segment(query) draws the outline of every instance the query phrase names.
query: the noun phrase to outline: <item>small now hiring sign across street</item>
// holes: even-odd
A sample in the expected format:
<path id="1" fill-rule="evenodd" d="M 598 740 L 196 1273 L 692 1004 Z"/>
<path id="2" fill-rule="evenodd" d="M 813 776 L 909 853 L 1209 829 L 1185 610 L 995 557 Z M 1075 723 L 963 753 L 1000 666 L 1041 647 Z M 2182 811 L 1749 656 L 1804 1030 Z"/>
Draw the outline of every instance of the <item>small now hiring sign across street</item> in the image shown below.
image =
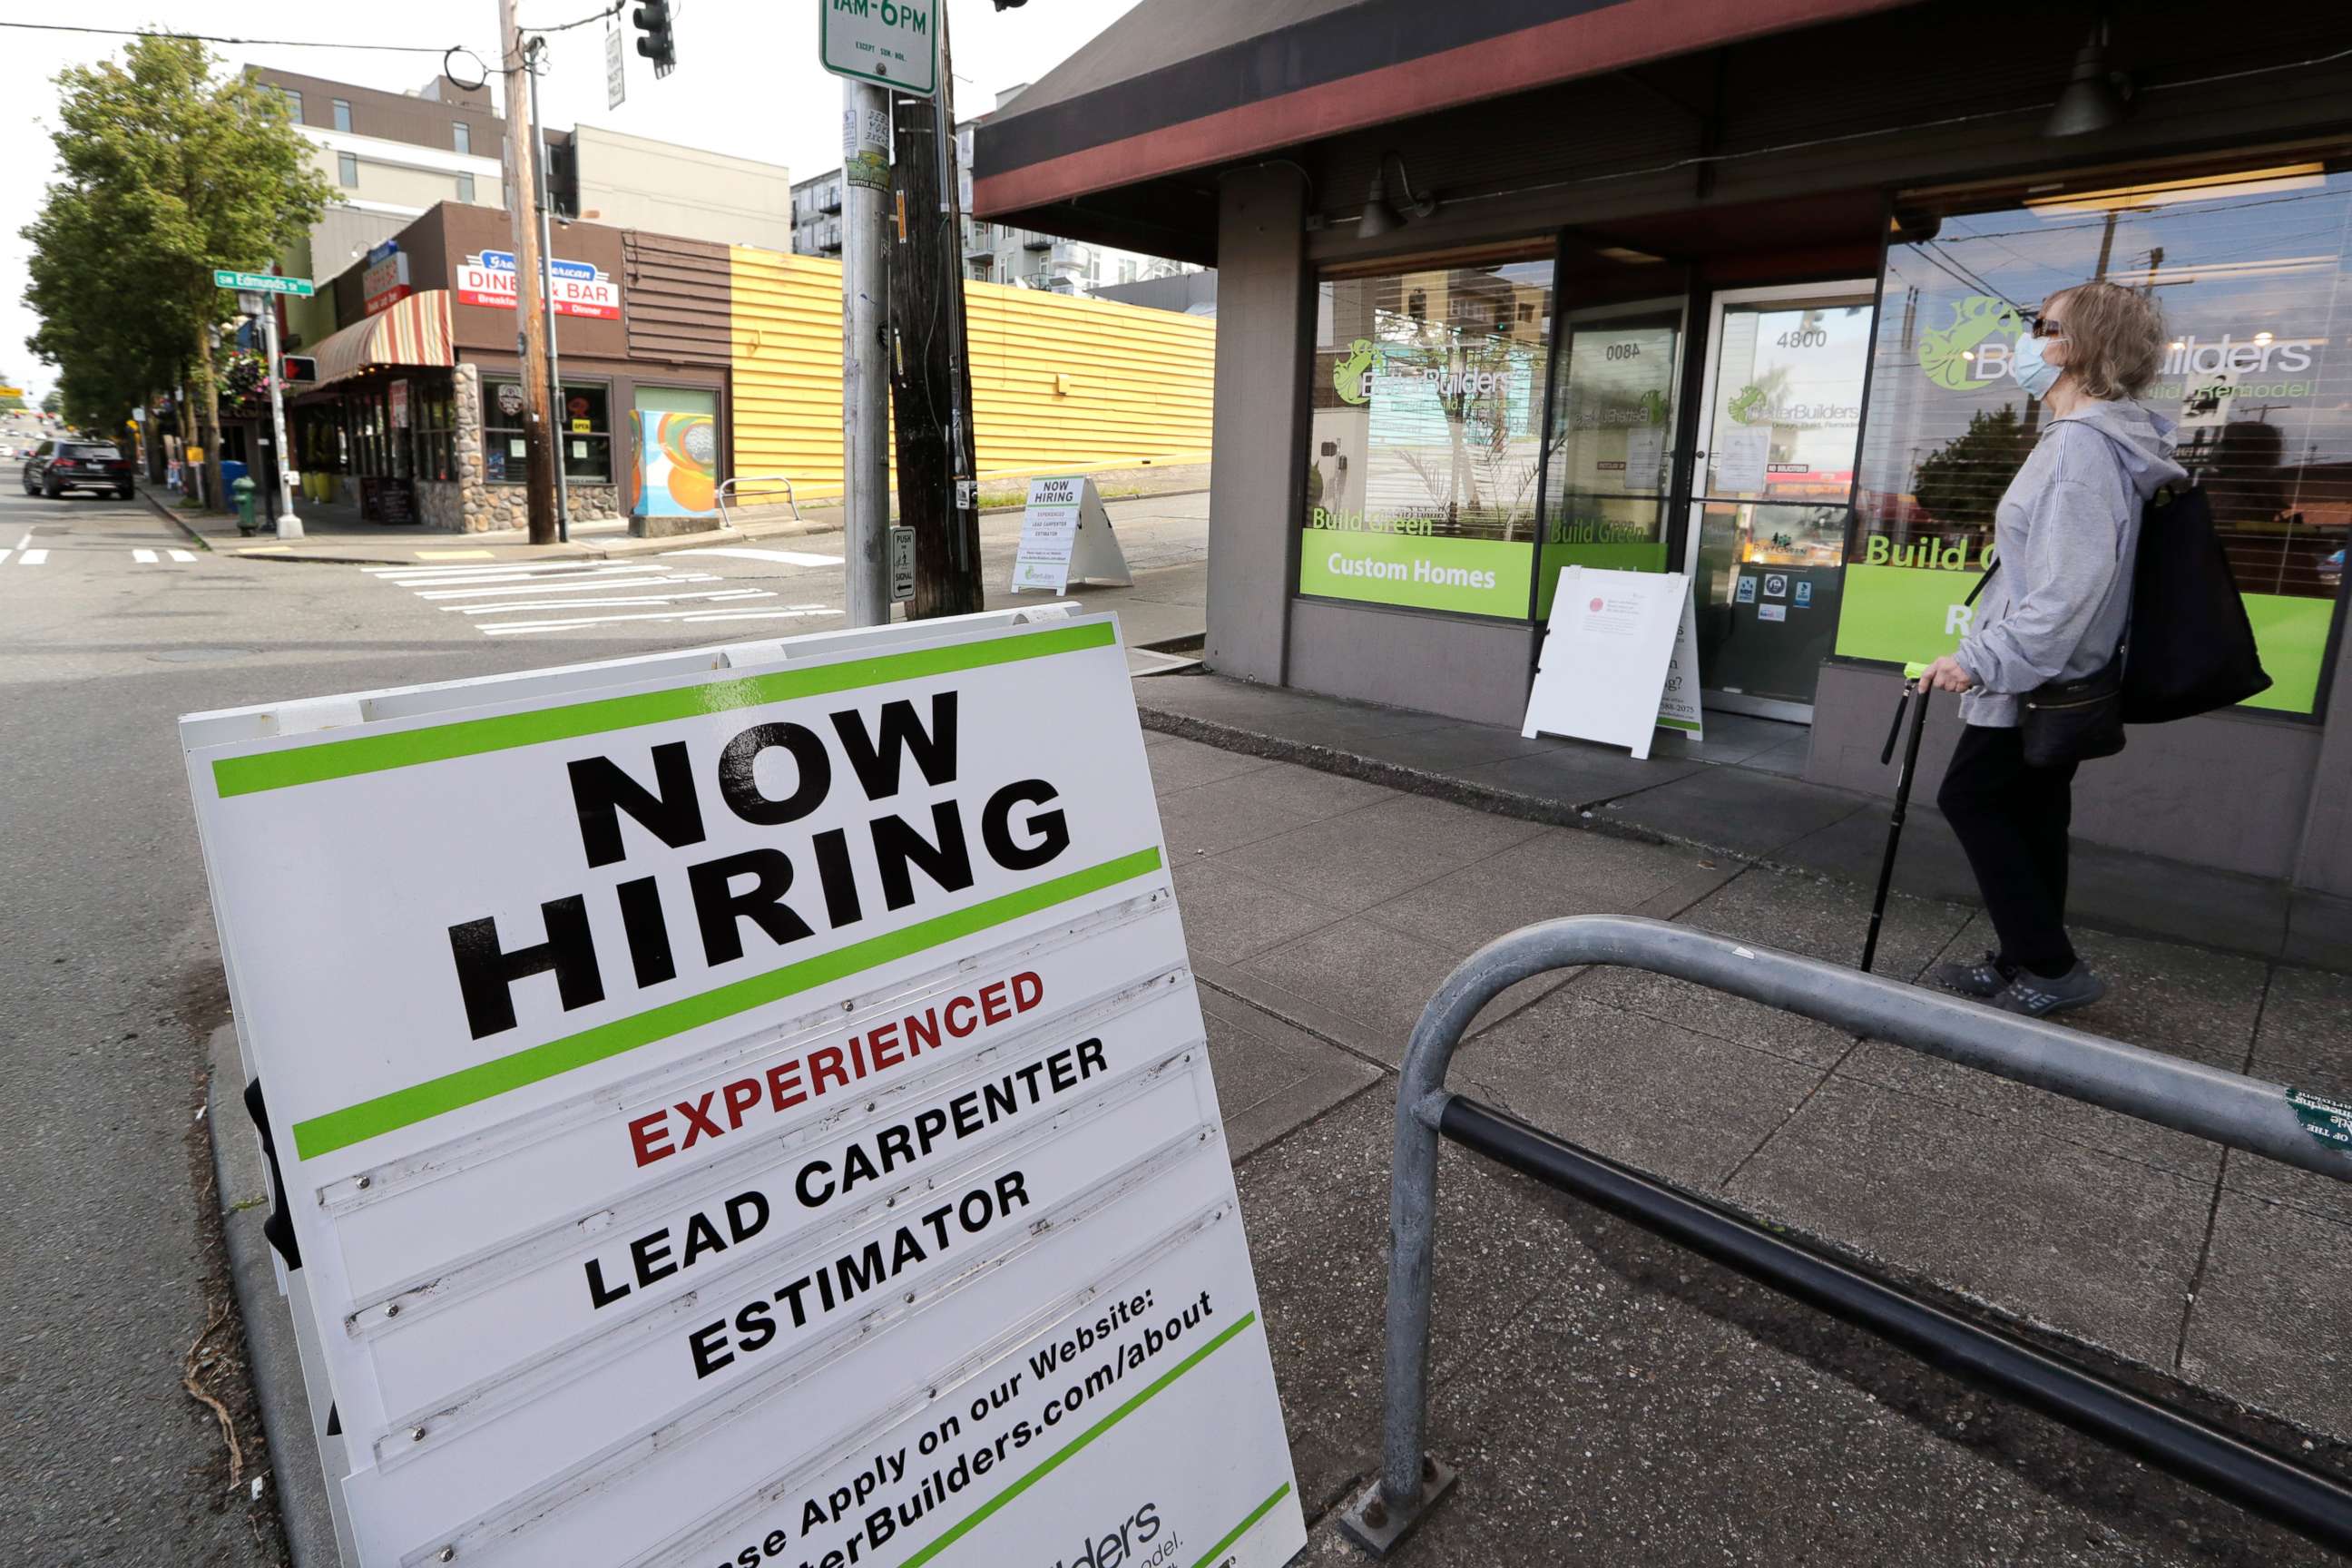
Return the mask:
<path id="1" fill-rule="evenodd" d="M 341 1485 L 362 1564 L 984 1564 L 1088 1560 L 1103 1568 L 1283 1563 L 1305 1540 L 1197 1000 L 1115 620 L 1049 606 L 184 719 L 181 728 L 238 1025 L 264 1094 L 301 1261 L 289 1286 L 308 1306 L 347 1445 Z M 478 803 L 454 829 L 446 801 Z"/>

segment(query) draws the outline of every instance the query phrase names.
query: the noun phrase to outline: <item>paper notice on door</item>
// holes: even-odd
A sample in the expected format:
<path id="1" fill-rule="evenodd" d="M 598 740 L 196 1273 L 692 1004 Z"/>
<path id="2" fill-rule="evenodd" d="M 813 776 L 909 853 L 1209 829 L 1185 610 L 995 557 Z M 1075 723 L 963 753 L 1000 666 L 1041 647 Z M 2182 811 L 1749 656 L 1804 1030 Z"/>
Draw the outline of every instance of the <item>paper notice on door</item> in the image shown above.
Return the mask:
<path id="1" fill-rule="evenodd" d="M 1627 429 L 1627 456 L 1621 479 L 1624 490 L 1644 493 L 1656 493 L 1661 488 L 1665 426 L 1660 425 L 1632 426 Z"/>
<path id="2" fill-rule="evenodd" d="M 1771 430 L 1769 426 L 1732 425 L 1717 429 L 1713 458 L 1714 481 L 1711 492 L 1719 495 L 1756 493 L 1765 489 Z"/>

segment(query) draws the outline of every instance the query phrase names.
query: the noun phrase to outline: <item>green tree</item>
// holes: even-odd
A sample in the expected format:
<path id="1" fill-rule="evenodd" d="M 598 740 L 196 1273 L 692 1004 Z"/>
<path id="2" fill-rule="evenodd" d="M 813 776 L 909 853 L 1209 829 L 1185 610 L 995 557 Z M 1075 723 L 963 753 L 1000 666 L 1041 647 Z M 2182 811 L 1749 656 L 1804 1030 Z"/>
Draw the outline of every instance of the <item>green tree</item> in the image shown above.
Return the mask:
<path id="1" fill-rule="evenodd" d="M 39 405 L 41 412 L 53 416 L 58 415 L 62 407 L 62 395 L 59 389 L 54 386 L 43 396 Z"/>
<path id="2" fill-rule="evenodd" d="M 27 346 L 57 363 L 66 416 L 96 428 L 120 429 L 130 410 L 184 370 L 192 387 L 213 505 L 221 505 L 215 329 L 234 313 L 234 297 L 213 285 L 215 268 L 267 271 L 336 196 L 310 163 L 309 143 L 291 127 L 280 95 L 240 76 L 215 77 L 215 56 L 195 40 L 146 34 L 126 47 L 122 60 L 62 71 L 56 144 L 60 170 L 37 219 L 23 232 L 34 247 L 26 298 L 42 321 Z"/>
<path id="3" fill-rule="evenodd" d="M 1941 526 L 1990 528 L 1999 500 L 2031 450 L 2031 439 L 2014 405 L 1972 413 L 1967 430 L 1920 462 L 1914 489 L 1919 506 Z"/>

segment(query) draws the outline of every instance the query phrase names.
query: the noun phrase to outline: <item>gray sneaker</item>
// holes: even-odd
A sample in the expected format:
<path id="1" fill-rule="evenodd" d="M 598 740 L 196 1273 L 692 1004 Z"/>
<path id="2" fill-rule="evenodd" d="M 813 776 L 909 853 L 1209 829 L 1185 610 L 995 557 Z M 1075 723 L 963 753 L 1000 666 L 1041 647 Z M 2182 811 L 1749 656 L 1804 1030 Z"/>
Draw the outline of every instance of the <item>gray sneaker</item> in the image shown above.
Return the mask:
<path id="1" fill-rule="evenodd" d="M 2091 1005 L 2104 996 L 2107 987 L 2080 961 L 2065 975 L 2048 979 L 2022 970 L 1991 1002 L 1992 1005 L 2004 1011 L 2039 1017 Z"/>
<path id="2" fill-rule="evenodd" d="M 1963 995 L 1989 1001 L 2007 989 L 2018 972 L 2000 965 L 1996 952 L 1988 950 L 1978 962 L 1948 962 L 1937 964 L 1931 970 L 1929 977 L 1936 985 Z"/>

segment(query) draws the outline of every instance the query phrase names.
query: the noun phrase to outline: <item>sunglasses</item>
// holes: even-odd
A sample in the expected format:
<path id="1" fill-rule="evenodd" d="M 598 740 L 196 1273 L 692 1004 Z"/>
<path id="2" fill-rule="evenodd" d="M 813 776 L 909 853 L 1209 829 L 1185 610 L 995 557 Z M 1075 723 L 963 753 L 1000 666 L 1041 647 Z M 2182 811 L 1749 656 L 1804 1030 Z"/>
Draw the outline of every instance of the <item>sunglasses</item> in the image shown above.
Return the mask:
<path id="1" fill-rule="evenodd" d="M 2061 321 L 2035 311 L 2020 311 L 2029 334 L 2037 339 L 2063 341 L 2066 335 Z"/>

